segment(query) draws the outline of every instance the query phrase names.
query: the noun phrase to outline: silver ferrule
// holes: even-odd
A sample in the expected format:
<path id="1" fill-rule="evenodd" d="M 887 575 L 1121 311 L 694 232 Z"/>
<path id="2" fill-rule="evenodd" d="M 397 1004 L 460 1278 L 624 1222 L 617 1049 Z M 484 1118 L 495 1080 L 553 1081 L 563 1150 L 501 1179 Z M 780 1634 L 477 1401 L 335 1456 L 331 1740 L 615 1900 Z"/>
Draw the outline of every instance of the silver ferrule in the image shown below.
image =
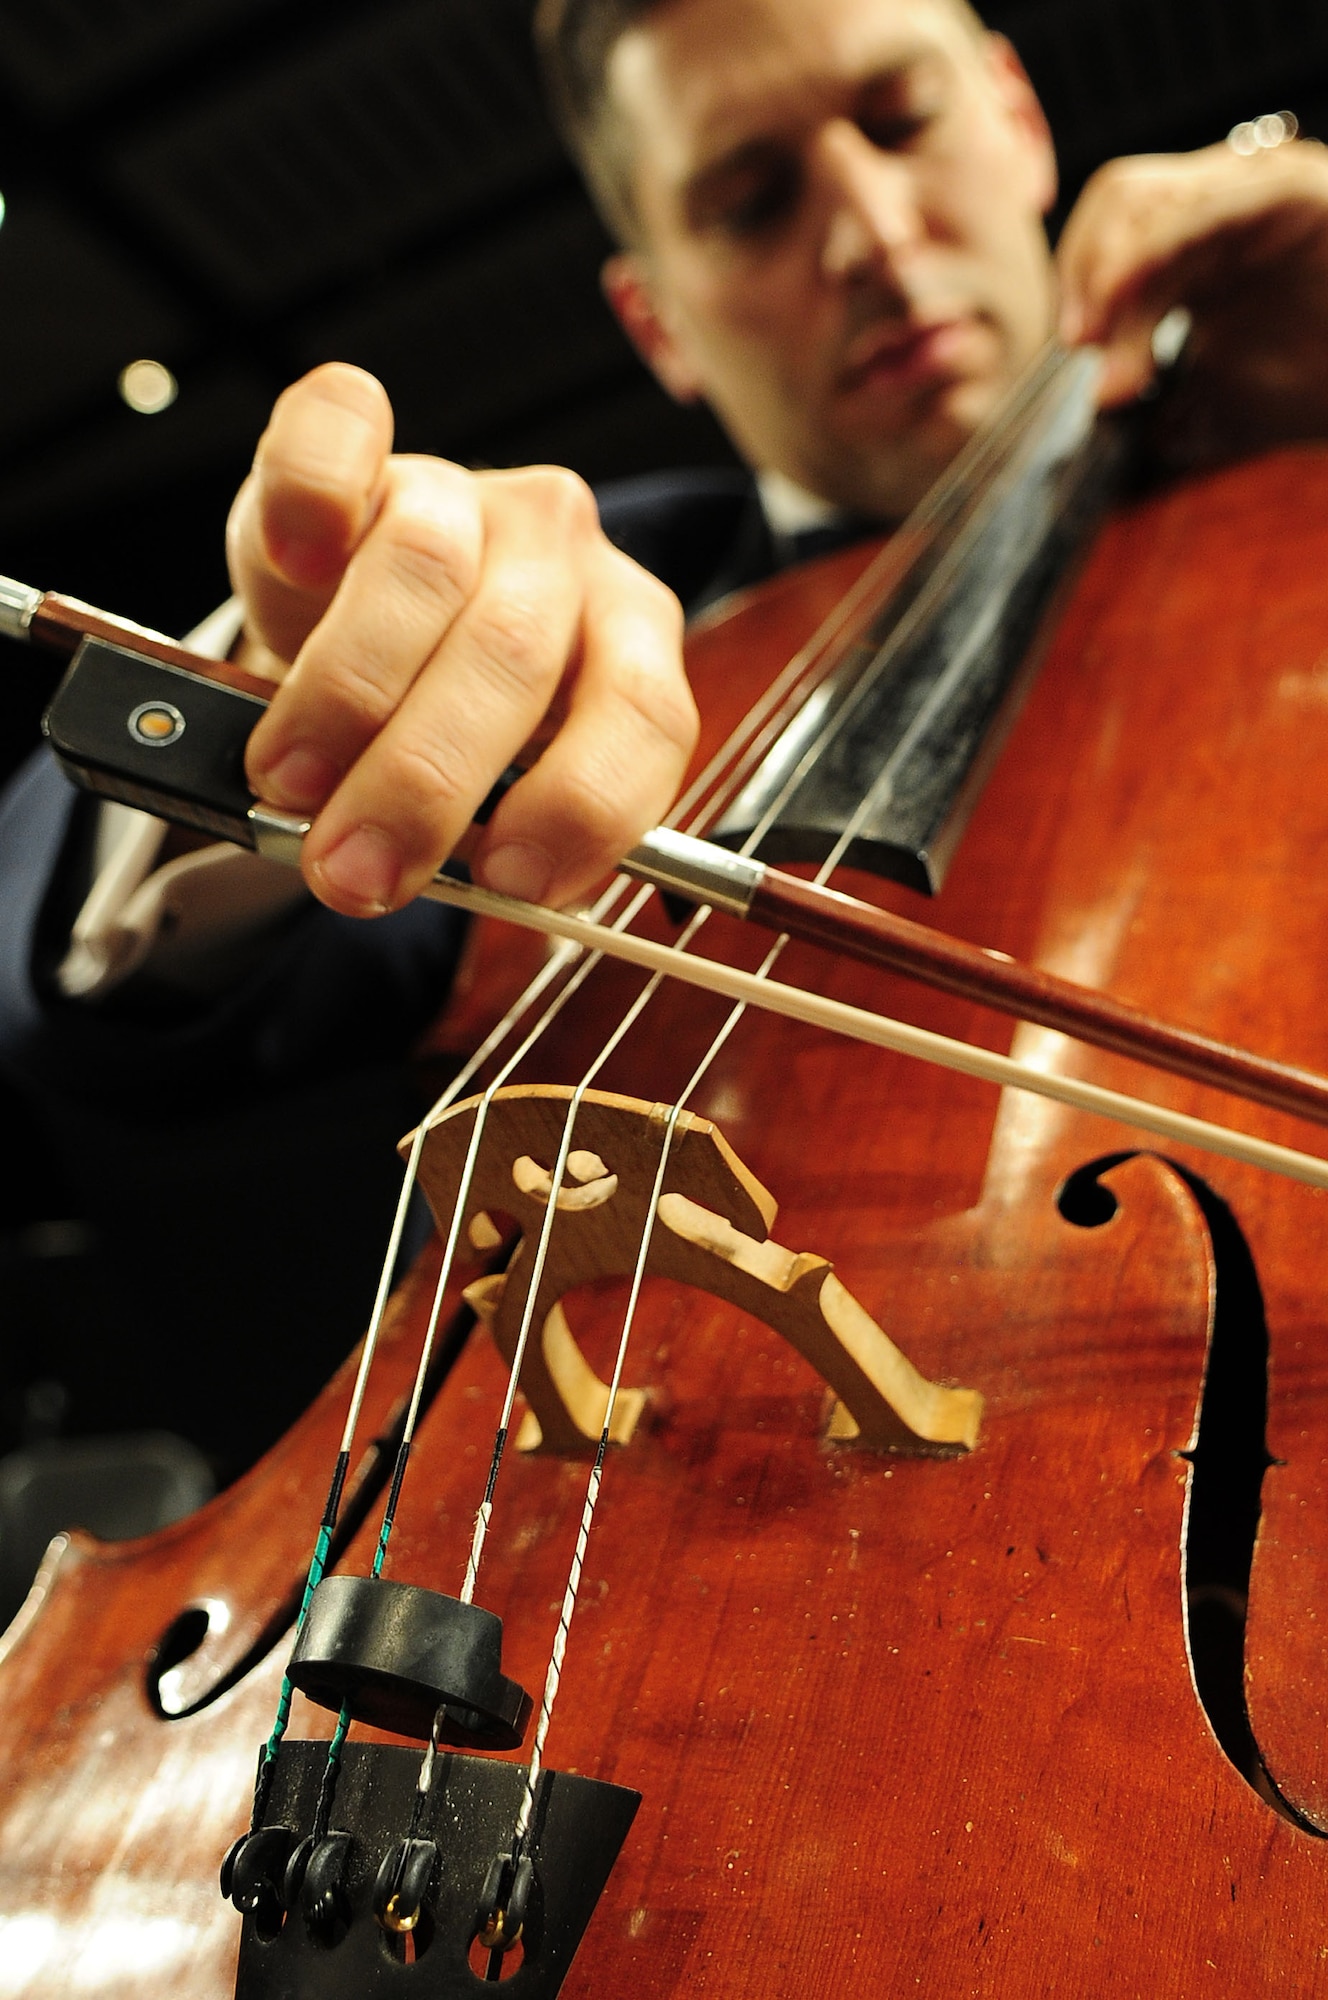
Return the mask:
<path id="1" fill-rule="evenodd" d="M 650 833 L 624 857 L 620 867 L 631 876 L 650 882 L 662 890 L 741 917 L 746 915 L 766 871 L 763 864 L 671 829 L 661 828 Z"/>
<path id="2" fill-rule="evenodd" d="M 0 636 L 22 640 L 28 639 L 32 622 L 45 594 L 8 577 L 0 576 Z"/>
<path id="3" fill-rule="evenodd" d="M 738 916 L 746 915 L 755 892 L 766 872 L 763 864 L 668 829 L 656 829 L 621 861 L 624 871 L 663 890 Z M 246 815 L 258 854 L 298 868 L 304 840 L 313 822 L 256 802 Z"/>
<path id="4" fill-rule="evenodd" d="M 259 803 L 250 808 L 247 817 L 252 832 L 255 850 L 264 857 L 296 868 L 300 865 L 303 842 L 313 823 L 308 819 L 283 812 Z"/>

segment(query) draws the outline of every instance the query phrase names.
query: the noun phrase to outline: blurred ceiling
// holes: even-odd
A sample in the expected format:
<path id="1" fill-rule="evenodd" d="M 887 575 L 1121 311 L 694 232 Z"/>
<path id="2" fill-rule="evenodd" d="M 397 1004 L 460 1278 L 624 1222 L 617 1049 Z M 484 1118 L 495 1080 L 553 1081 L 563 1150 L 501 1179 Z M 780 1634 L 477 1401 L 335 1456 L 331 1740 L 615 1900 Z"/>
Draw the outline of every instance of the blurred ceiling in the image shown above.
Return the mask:
<path id="1" fill-rule="evenodd" d="M 0 450 L 0 571 L 89 597 L 168 629 L 182 629 L 223 592 L 220 525 L 275 392 L 312 363 L 335 355 L 375 369 L 394 396 L 401 444 L 483 464 L 562 459 L 596 480 L 657 464 L 723 458 L 727 449 L 706 416 L 673 408 L 637 364 L 599 298 L 596 274 L 606 241 L 542 113 L 529 42 L 530 0 L 5 0 L 0 45 Z M 1328 102 L 1328 10 L 1313 0 L 1030 0 L 986 9 L 1019 45 L 1050 112 L 1070 193 L 1113 152 L 1203 144 L 1239 119 L 1289 104 L 1314 131 Z M 129 410 L 116 388 L 122 368 L 141 356 L 165 363 L 180 384 L 177 400 L 153 416 Z"/>

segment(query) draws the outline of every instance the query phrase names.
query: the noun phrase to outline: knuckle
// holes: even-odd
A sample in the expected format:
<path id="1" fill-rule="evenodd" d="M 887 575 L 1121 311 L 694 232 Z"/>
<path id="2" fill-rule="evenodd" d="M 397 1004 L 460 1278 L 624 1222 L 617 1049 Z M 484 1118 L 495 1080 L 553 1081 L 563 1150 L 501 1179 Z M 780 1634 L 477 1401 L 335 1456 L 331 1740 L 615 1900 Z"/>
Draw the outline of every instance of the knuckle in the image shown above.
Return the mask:
<path id="1" fill-rule="evenodd" d="M 521 697 L 550 692 L 562 665 L 550 643 L 550 622 L 546 609 L 535 597 L 509 589 L 477 610 L 471 634 L 488 676 Z"/>
<path id="2" fill-rule="evenodd" d="M 695 748 L 700 735 L 700 714 L 690 686 L 685 679 L 672 683 L 666 692 L 665 698 L 655 712 L 660 719 L 658 723 L 673 746 L 688 757 Z"/>
<path id="3" fill-rule="evenodd" d="M 653 813 L 641 811 L 639 800 L 625 798 L 612 780 L 612 773 L 577 770 L 565 774 L 559 818 L 579 828 L 581 845 L 598 853 L 622 853 L 638 837 L 641 827 L 655 817 Z"/>
<path id="4" fill-rule="evenodd" d="M 1089 175 L 1078 196 L 1066 227 L 1065 233 L 1067 237 L 1073 232 L 1082 231 L 1085 219 L 1108 195 L 1108 169 L 1116 163 L 1110 161 L 1107 166 L 1099 167 Z"/>
<path id="5" fill-rule="evenodd" d="M 1090 177 L 1079 199 L 1080 228 L 1084 217 L 1090 218 L 1096 227 L 1101 228 L 1108 217 L 1130 218 L 1153 198 L 1154 173 L 1147 160 L 1130 158 L 1112 160 L 1099 167 Z"/>
<path id="6" fill-rule="evenodd" d="M 650 572 L 644 569 L 616 549 L 613 553 L 631 574 L 631 587 L 638 595 L 641 607 L 655 622 L 666 639 L 680 641 L 684 627 L 685 617 L 682 605 L 676 593 Z"/>
<path id="7" fill-rule="evenodd" d="M 383 760 L 379 775 L 382 797 L 392 799 L 394 816 L 400 828 L 413 830 L 413 844 L 424 847 L 437 837 L 437 830 L 467 802 L 468 796 L 457 761 L 443 743 L 413 732 L 392 744 Z"/>
<path id="8" fill-rule="evenodd" d="M 353 653 L 340 654 L 322 662 L 316 689 L 309 687 L 307 676 L 302 678 L 301 692 L 325 728 L 351 729 L 356 736 L 368 737 L 380 730 L 392 713 L 398 697 L 388 664 L 369 647 L 357 647 Z"/>
<path id="9" fill-rule="evenodd" d="M 530 466 L 508 476 L 512 490 L 539 512 L 542 519 L 572 535 L 581 535 L 597 529 L 599 524 L 598 508 L 592 490 L 584 479 L 570 468 L 553 465 Z"/>
<path id="10" fill-rule="evenodd" d="M 699 736 L 700 720 L 695 700 L 685 677 L 638 671 L 624 676 L 619 692 L 648 732 L 675 751 L 689 756 Z"/>
<path id="11" fill-rule="evenodd" d="M 616 549 L 612 555 L 624 588 L 623 600 L 639 636 L 644 626 L 645 644 L 633 644 L 630 625 L 625 634 L 625 642 L 615 649 L 613 689 L 652 733 L 689 755 L 699 733 L 699 713 L 685 670 L 682 644 L 685 626 L 683 607 L 673 591 Z"/>
<path id="12" fill-rule="evenodd" d="M 1100 165 L 1091 177 L 1089 184 L 1102 188 L 1123 184 L 1127 177 L 1126 161 L 1124 157 L 1116 157 Z"/>
<path id="13" fill-rule="evenodd" d="M 474 551 L 460 525 L 440 510 L 432 510 L 414 501 L 395 504 L 385 527 L 390 549 L 390 569 L 393 581 L 412 600 L 442 605 L 454 613 L 473 588 L 478 568 Z"/>

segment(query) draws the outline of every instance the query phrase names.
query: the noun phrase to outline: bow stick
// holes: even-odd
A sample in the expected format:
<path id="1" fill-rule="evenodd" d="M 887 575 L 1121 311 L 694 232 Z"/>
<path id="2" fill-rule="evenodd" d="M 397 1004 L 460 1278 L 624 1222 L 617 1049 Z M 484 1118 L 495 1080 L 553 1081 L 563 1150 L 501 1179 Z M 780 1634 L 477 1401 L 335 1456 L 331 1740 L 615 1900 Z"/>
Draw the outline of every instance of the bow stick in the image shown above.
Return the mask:
<path id="1" fill-rule="evenodd" d="M 948 936 L 849 896 L 664 826 L 647 835 L 622 861 L 624 871 L 665 891 L 898 973 L 1005 1013 L 1275 1109 L 1328 1125 L 1328 1079 L 1164 1022 L 1109 996 Z M 749 1003 L 985 1079 L 1030 1091 L 1319 1186 L 1328 1186 L 1328 1163 L 1132 1097 L 1041 1071 L 1026 1064 L 595 923 L 487 892 L 441 871 L 423 893 L 435 900 L 523 925 Z M 157 633 L 74 600 L 0 577 L 0 632 L 74 659 L 65 687 L 78 672 L 87 640 L 169 671 L 161 683 L 164 706 L 181 713 L 165 696 L 198 681 L 229 700 L 208 710 L 208 729 L 230 725 L 240 759 L 253 716 L 254 698 L 219 686 L 217 665 Z M 296 866 L 309 821 L 234 797 L 191 799 L 143 786 L 140 768 L 118 771 L 114 741 L 63 742 L 48 713 L 47 728 L 66 770 L 96 790 L 221 833 L 278 861 Z"/>

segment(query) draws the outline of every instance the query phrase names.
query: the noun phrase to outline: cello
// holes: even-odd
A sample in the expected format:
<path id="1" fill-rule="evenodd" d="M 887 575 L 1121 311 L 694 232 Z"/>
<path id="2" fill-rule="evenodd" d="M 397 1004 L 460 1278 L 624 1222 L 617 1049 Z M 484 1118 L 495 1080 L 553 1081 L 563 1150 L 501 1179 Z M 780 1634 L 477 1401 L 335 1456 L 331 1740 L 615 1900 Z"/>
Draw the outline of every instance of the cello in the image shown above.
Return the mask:
<path id="1" fill-rule="evenodd" d="M 864 1441 L 814 1365 L 746 1304 L 663 1271 L 642 1276 L 624 1379 L 638 1394 L 604 1472 L 548 1743 L 560 1771 L 642 1794 L 561 1990 L 789 1997 L 851 1980 L 878 1992 L 1139 1994 L 1328 1990 L 1319 1908 L 1327 1822 L 1318 1633 L 1328 1427 L 1316 1281 L 1323 1193 L 1179 1146 L 1147 1153 L 1132 1130 L 1055 1102 L 920 1068 L 900 1056 L 664 986 L 601 1055 L 641 992 L 639 977 L 600 963 L 505 1085 L 503 1141 L 460 1224 L 467 1251 L 436 1305 L 437 1246 L 385 1306 L 329 1557 L 339 1576 L 365 1577 L 394 1510 L 384 1575 L 450 1593 L 460 1586 L 510 1368 L 474 1319 L 500 1327 L 512 1282 L 487 1264 L 564 1219 L 610 1218 L 682 1090 L 699 1145 L 723 1137 L 723 1170 L 681 1192 L 740 1275 L 786 1293 L 825 1267 L 930 1382 L 980 1393 L 981 1425 L 960 1439 Z M 1008 689 L 984 785 L 962 783 L 933 912 L 938 928 L 1289 1061 L 1325 1066 L 1312 989 L 1325 892 L 1292 869 L 1325 829 L 1314 763 L 1323 702 L 1325 457 L 1295 450 L 1125 502 L 1062 602 L 1035 681 Z M 350 1363 L 263 1463 L 197 1516 L 131 1548 L 61 1538 L 3 1644 L 0 1993 L 222 1996 L 234 1990 L 238 1918 L 216 1891 L 217 1863 L 244 1826 L 306 1579 L 311 1501 L 344 1437 Z M 587 1440 L 552 1434 L 569 1402 L 529 1373 L 529 1419 L 501 1461 L 478 1599 L 503 1622 L 503 1675 L 525 1689 L 545 1682 L 585 1508 Z M 843 596 L 871 558 L 856 551 L 727 609 L 691 641 L 710 765 L 771 677 L 755 651 L 814 673 L 843 657 Z M 986 1009 L 795 942 L 780 955 L 780 980 L 997 1050 L 1010 1030 Z M 611 1248 L 528 1312 L 555 1388 L 569 1347 L 607 1375 L 635 1276 Z M 441 1914 L 433 1936 L 376 1927 L 372 1991 L 537 1990 L 538 1958 L 494 1943 L 447 1967 Z M 1048 1075 L 1117 1084 L 1139 1073 L 1046 1027 L 1023 1027 L 1013 1051 Z M 473 1109 L 461 1095 L 425 1126 L 426 1184 L 441 1214 Z M 299 1993 L 333 1993 L 351 1927 L 303 1947 Z M 720 917 L 702 930 L 704 953 L 759 965 L 766 947 Z M 504 1057 L 578 975 L 552 959 Z M 429 1321 L 436 1327 L 401 1490 L 391 1481 Z M 1170 1079 L 1148 1090 L 1176 1110 L 1221 1115 L 1211 1086 Z M 1255 1133 L 1313 1150 L 1313 1132 L 1284 1109 L 1245 1115 Z M 297 1692 L 288 1736 L 327 1744 L 334 1716 Z M 916 909 L 916 890 L 853 873 L 852 887 L 888 909 Z M 303 1939 L 308 1912 L 293 1906 L 249 1954 Z M 566 1105 L 593 1068 L 592 1124 L 568 1133 Z M 676 936 L 678 914 L 650 904 L 640 922 Z M 357 1726 L 365 1752 L 402 1733 Z"/>

